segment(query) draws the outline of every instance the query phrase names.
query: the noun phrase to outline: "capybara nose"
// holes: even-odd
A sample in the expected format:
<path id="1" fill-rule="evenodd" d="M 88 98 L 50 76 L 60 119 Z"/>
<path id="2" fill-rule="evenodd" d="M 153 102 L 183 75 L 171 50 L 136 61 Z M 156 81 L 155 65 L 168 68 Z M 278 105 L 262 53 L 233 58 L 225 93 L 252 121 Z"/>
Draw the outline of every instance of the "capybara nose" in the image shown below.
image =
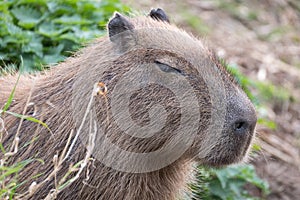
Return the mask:
<path id="1" fill-rule="evenodd" d="M 245 120 L 238 120 L 234 122 L 232 126 L 233 132 L 236 134 L 244 134 L 248 131 L 249 125 L 247 121 Z"/>
<path id="2" fill-rule="evenodd" d="M 252 133 L 256 125 L 256 117 L 252 119 L 239 119 L 233 122 L 233 124 L 231 126 L 232 129 L 234 134 L 241 135 L 247 134 L 248 133 Z"/>

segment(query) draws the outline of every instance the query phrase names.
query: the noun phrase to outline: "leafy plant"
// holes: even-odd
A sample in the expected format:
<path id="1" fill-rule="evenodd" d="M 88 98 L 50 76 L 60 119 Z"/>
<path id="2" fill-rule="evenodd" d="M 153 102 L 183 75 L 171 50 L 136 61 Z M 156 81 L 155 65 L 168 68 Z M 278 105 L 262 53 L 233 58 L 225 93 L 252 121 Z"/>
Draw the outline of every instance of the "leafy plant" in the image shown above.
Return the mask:
<path id="1" fill-rule="evenodd" d="M 119 0 L 88 1 L 74 0 L 61 1 L 53 0 L 11 0 L 0 2 L 0 60 L 2 60 L 2 70 L 9 71 L 13 71 L 19 69 L 21 56 L 25 64 L 23 68 L 25 72 L 31 72 L 35 70 L 42 70 L 46 65 L 56 63 L 63 60 L 84 44 L 94 38 L 103 34 L 107 20 L 111 16 L 114 11 L 128 12 L 129 8 L 120 3 Z"/>
<path id="2" fill-rule="evenodd" d="M 258 197 L 253 197 L 244 187 L 250 184 L 260 190 L 265 197 L 269 192 L 269 188 L 268 184 L 257 176 L 254 167 L 251 165 L 233 165 L 222 169 L 209 169 L 202 167 L 198 167 L 198 176 L 197 183 L 193 185 L 192 189 L 195 199 L 212 200 L 210 199 L 219 200 L 235 200 L 248 199 L 248 200 L 261 199 Z"/>
<path id="3" fill-rule="evenodd" d="M 23 161 L 17 162 L 17 163 L 10 166 L 8 166 L 0 165 L 0 182 L 2 186 L 0 190 L 0 198 L 5 199 L 5 197 L 9 197 L 11 200 L 15 193 L 15 190 L 25 182 L 19 184 L 18 177 L 18 173 L 21 172 L 24 167 L 30 163 L 34 161 L 35 160 L 25 160 Z"/>

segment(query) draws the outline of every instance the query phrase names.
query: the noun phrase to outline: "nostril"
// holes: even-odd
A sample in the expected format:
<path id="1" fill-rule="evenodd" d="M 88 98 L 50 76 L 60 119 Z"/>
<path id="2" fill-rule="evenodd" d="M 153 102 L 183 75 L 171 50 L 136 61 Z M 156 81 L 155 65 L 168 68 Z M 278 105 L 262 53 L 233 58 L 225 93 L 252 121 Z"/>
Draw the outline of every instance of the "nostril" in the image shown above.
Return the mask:
<path id="1" fill-rule="evenodd" d="M 242 122 L 238 122 L 235 124 L 235 128 L 238 130 L 242 128 L 243 128 L 243 127 L 245 124 L 245 122 L 241 121 Z"/>
<path id="2" fill-rule="evenodd" d="M 247 130 L 249 126 L 247 122 L 242 120 L 238 120 L 240 121 L 236 121 L 233 125 L 233 131 L 238 134 L 242 134 L 246 133 Z"/>

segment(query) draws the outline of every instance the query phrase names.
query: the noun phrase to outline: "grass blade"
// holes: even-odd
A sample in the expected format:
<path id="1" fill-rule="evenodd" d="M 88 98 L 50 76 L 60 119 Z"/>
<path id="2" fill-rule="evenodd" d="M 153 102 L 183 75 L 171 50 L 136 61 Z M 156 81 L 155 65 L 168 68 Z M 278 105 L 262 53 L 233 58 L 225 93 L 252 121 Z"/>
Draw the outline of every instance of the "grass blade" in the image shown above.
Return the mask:
<path id="1" fill-rule="evenodd" d="M 19 81 L 21 73 L 20 75 L 19 73 L 19 75 L 12 91 L 10 94 L 10 95 L 1 112 L 0 115 L 0 117 L 2 113 L 5 113 L 11 104 L 13 100 L 16 87 Z"/>
<path id="2" fill-rule="evenodd" d="M 19 118 L 27 120 L 33 122 L 37 123 L 45 127 L 46 128 L 51 132 L 51 131 L 47 124 L 35 118 L 29 116 L 23 115 L 16 113 L 8 111 L 5 111 L 5 112 L 6 113 L 16 117 Z M 2 114 L 3 113 L 4 113 L 4 111 L 2 110 L 0 110 Z"/>

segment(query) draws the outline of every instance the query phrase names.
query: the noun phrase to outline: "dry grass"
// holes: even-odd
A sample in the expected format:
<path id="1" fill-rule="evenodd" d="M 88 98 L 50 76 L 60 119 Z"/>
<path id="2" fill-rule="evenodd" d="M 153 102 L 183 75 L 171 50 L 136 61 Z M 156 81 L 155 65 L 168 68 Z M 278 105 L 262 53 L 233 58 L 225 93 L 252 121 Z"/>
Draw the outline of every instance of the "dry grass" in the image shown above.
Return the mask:
<path id="1" fill-rule="evenodd" d="M 17 181 L 17 174 L 21 172 L 24 167 L 33 160 L 18 161 L 22 165 L 16 171 L 15 167 L 19 163 L 15 163 L 11 165 L 7 164 L 10 158 L 18 153 L 20 140 L 19 136 L 21 127 L 24 120 L 28 119 L 26 116 L 27 106 L 25 106 L 23 111 L 20 115 L 20 120 L 17 131 L 14 136 L 14 139 L 9 151 L 4 153 L 0 161 L 1 177 L 0 181 L 1 185 L 1 192 L 0 194 L 2 199 L 27 199 L 33 196 L 38 189 L 49 183 L 53 179 L 55 188 L 51 189 L 45 199 L 47 200 L 56 199 L 57 195 L 79 178 L 83 171 L 88 166 L 93 159 L 91 156 L 95 145 L 95 140 L 97 129 L 96 121 L 90 117 L 90 121 L 86 122 L 87 117 L 89 114 L 95 96 L 105 94 L 101 93 L 102 89 L 99 83 L 95 83 L 89 102 L 79 128 L 74 137 L 74 130 L 71 130 L 65 146 L 61 154 L 55 154 L 53 158 L 53 171 L 40 183 L 33 181 L 26 192 L 21 194 L 15 193 L 15 189 L 22 184 Z M 89 123 L 89 136 L 85 158 L 70 166 L 68 171 L 64 174 L 60 180 L 57 179 L 57 175 L 66 159 L 69 157 L 83 127 L 84 123 Z M 1 138 L 3 134 L 7 134 L 4 121 L 0 115 L 0 128 Z M 87 170 L 85 181 L 89 179 L 89 171 Z M 31 93 L 27 100 L 26 105 L 30 103 Z M 9 114 L 10 112 L 2 110 L 2 114 Z M 26 151 L 27 153 L 31 148 L 31 144 Z M 0 142 L 3 151 L 2 139 Z M 69 176 L 75 172 L 75 176 Z M 36 137 L 37 130 L 33 137 Z M 13 98 L 13 92 L 11 96 Z"/>

